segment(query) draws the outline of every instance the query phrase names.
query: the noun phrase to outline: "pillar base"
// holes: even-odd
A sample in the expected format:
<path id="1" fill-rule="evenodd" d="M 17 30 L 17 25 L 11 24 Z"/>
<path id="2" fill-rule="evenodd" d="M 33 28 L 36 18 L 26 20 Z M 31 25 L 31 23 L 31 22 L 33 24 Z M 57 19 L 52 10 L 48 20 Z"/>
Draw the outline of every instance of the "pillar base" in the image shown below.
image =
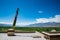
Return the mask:
<path id="1" fill-rule="evenodd" d="M 15 33 L 14 35 L 15 31 L 14 29 L 8 29 L 7 34 L 9 36 L 15 36 Z"/>

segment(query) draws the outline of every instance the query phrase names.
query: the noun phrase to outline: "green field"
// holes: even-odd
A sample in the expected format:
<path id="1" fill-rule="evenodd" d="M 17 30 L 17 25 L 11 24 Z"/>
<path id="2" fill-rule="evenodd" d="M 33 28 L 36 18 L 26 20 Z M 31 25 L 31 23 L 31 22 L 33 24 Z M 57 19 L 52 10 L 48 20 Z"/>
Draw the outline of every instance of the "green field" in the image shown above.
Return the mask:
<path id="1" fill-rule="evenodd" d="M 60 31 L 60 27 L 15 27 L 15 30 L 27 31 L 37 31 L 41 32 L 44 31 L 48 32 L 52 30 L 53 29 L 58 30 L 56 31 Z M 0 31 L 5 31 L 9 29 L 10 28 L 12 27 L 0 27 Z"/>

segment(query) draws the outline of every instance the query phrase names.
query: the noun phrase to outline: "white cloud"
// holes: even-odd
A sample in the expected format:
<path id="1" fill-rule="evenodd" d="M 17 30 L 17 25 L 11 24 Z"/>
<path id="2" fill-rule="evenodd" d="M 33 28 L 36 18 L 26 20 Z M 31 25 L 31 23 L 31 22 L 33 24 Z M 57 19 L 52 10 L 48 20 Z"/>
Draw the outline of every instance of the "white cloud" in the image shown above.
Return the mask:
<path id="1" fill-rule="evenodd" d="M 38 11 L 38 13 L 43 13 L 43 11 Z"/>
<path id="2" fill-rule="evenodd" d="M 45 18 L 40 18 L 36 19 L 37 24 L 38 23 L 42 23 L 51 22 L 60 22 L 60 15 L 56 15 L 53 19 L 53 17 Z"/>
<path id="3" fill-rule="evenodd" d="M 13 24 L 10 22 L 0 22 L 2 24 Z"/>
<path id="4" fill-rule="evenodd" d="M 25 25 L 35 24 L 37 22 L 23 22 L 21 23 L 16 23 L 16 25 L 24 26 Z"/>
<path id="5" fill-rule="evenodd" d="M 53 22 L 60 22 L 60 15 L 55 15 L 55 17 L 43 18 L 39 18 L 32 22 L 21 22 L 15 24 L 21 26 L 32 24 L 38 23 L 42 23 Z M 0 23 L 5 24 L 12 24 L 12 22 L 0 22 Z"/>

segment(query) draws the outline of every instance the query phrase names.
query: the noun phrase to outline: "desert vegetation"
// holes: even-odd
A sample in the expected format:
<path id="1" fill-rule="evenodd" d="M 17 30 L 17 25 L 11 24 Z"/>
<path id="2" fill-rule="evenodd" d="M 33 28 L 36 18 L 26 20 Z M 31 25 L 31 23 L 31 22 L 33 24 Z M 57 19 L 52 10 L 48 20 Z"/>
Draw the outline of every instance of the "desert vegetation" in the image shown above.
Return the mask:
<path id="1" fill-rule="evenodd" d="M 37 31 L 41 32 L 44 31 L 48 32 L 52 30 L 53 29 L 54 29 L 58 31 L 60 31 L 60 27 L 15 27 L 15 30 L 24 31 Z M 0 31 L 6 31 L 10 28 L 12 27 L 0 27 Z"/>

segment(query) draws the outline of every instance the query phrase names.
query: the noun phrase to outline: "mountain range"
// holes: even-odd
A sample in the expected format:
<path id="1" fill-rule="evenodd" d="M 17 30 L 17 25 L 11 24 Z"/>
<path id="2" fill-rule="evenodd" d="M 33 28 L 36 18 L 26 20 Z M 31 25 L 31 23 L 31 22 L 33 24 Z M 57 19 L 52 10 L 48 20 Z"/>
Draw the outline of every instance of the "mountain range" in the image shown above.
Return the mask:
<path id="1" fill-rule="evenodd" d="M 37 23 L 24 26 L 25 27 L 60 27 L 60 23 L 53 22 L 49 22 L 47 23 Z M 12 25 L 8 24 L 0 24 L 0 26 L 6 26 L 10 27 Z"/>
<path id="2" fill-rule="evenodd" d="M 60 23 L 53 22 L 49 22 L 47 23 L 39 23 L 27 25 L 27 27 L 60 27 Z"/>
<path id="3" fill-rule="evenodd" d="M 1 24 L 0 22 L 0 27 L 6 27 L 4 26 L 10 27 L 12 25 L 8 24 Z"/>

